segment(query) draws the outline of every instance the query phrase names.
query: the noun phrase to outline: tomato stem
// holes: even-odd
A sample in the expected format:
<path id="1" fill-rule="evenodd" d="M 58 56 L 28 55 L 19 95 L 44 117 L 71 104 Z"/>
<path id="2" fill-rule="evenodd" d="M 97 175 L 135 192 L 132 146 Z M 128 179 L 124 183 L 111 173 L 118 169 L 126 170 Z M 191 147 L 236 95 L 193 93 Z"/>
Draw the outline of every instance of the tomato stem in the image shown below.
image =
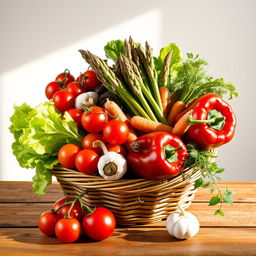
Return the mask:
<path id="1" fill-rule="evenodd" d="M 63 207 L 67 205 L 71 205 L 72 203 L 72 201 L 68 201 L 68 202 L 63 203 L 59 208 L 55 210 L 51 209 L 51 210 L 54 214 L 58 214 L 56 213 Z"/>

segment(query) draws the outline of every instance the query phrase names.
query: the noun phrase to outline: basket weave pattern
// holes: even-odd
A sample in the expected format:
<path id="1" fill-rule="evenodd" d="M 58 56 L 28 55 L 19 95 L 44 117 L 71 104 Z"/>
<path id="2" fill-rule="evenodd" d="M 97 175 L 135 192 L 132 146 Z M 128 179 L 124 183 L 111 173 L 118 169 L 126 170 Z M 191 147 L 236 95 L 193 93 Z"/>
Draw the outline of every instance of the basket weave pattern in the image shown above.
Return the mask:
<path id="1" fill-rule="evenodd" d="M 200 177 L 200 171 L 187 170 L 175 177 L 167 180 L 162 181 L 141 179 L 123 179 L 115 181 L 108 181 L 99 176 L 91 176 L 69 169 L 57 166 L 52 171 L 53 175 L 55 175 L 64 192 L 65 196 L 73 198 L 86 189 L 87 193 L 82 199 L 89 207 L 95 207 L 102 206 L 107 208 L 115 214 L 118 224 L 123 225 L 131 225 L 152 223 L 165 219 L 169 214 L 177 209 L 179 203 L 182 208 L 186 208 L 190 205 L 195 193 L 194 185 L 194 181 Z"/>

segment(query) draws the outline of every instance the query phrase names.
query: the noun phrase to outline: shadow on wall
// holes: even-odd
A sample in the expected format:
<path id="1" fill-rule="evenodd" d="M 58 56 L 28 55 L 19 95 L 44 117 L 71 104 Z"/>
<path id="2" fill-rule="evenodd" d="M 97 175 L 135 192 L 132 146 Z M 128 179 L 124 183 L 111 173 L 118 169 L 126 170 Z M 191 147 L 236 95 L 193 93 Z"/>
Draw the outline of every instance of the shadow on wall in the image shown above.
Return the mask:
<path id="1" fill-rule="evenodd" d="M 0 16 L 1 40 L 1 45 L 0 52 L 1 56 L 0 67 L 0 74 L 14 68 L 55 51 L 61 48 L 76 42 L 117 24 L 123 22 L 152 9 L 157 5 L 154 1 L 140 1 L 132 0 L 128 2 L 130 3 L 117 0 L 104 1 L 96 0 L 88 2 L 83 0 L 68 1 L 70 0 L 54 1 L 49 0 L 41 1 L 26 0 L 22 1 L 5 1 L 1 3 Z M 128 4 L 127 8 L 124 7 Z"/>

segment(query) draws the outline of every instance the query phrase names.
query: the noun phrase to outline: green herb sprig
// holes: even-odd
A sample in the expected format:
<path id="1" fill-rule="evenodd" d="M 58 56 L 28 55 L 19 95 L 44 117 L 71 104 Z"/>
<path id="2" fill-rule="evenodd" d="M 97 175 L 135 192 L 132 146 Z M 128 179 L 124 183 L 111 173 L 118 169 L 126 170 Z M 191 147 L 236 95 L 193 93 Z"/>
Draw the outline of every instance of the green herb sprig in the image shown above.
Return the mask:
<path id="1" fill-rule="evenodd" d="M 213 206 L 219 204 L 219 208 L 215 211 L 215 215 L 219 215 L 224 216 L 224 211 L 223 213 L 222 207 L 223 203 L 226 203 L 232 205 L 233 201 L 232 196 L 234 193 L 233 191 L 227 188 L 222 191 L 217 182 L 221 180 L 218 174 L 223 173 L 224 169 L 218 167 L 216 162 L 213 161 L 218 157 L 213 152 L 205 150 L 199 150 L 196 146 L 192 144 L 187 145 L 189 157 L 185 164 L 186 168 L 192 167 L 196 170 L 199 170 L 201 173 L 201 177 L 195 183 L 195 188 L 202 187 L 209 187 L 211 193 L 216 192 L 218 193 L 212 197 L 209 202 L 209 206 Z"/>

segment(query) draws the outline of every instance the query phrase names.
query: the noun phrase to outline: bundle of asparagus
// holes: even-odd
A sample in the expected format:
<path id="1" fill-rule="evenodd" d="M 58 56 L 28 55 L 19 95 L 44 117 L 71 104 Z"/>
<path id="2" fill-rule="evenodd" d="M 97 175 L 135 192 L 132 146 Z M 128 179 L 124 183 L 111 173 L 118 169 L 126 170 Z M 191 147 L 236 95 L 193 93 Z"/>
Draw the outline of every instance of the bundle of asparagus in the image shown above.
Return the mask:
<path id="1" fill-rule="evenodd" d="M 81 55 L 97 74 L 99 78 L 106 87 L 110 91 L 119 97 L 123 103 L 125 103 L 132 114 L 144 117 L 151 120 L 160 122 L 167 125 L 167 121 L 164 115 L 159 90 L 159 86 L 158 84 L 159 76 L 155 68 L 152 52 L 150 45 L 146 42 L 144 50 L 140 44 L 136 45 L 130 36 L 129 41 L 125 40 L 124 43 L 124 53 L 120 55 L 116 62 L 114 70 L 109 67 L 104 60 L 86 50 L 80 50 Z M 161 74 L 161 78 L 162 84 L 166 86 L 168 77 L 171 53 L 166 56 Z"/>

